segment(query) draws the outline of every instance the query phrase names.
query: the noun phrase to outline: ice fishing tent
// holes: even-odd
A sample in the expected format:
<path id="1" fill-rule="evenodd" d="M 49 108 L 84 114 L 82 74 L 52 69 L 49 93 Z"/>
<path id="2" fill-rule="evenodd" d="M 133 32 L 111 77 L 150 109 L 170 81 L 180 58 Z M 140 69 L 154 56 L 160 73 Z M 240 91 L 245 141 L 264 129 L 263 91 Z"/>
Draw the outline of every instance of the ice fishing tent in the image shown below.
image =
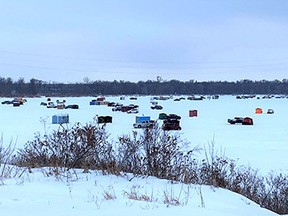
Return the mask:
<path id="1" fill-rule="evenodd" d="M 249 117 L 245 117 L 244 119 L 243 117 L 242 125 L 253 125 L 253 119 Z"/>
<path id="2" fill-rule="evenodd" d="M 63 115 L 53 115 L 52 118 L 52 124 L 60 124 L 69 123 L 69 115 L 67 114 Z"/>
<path id="3" fill-rule="evenodd" d="M 189 117 L 197 117 L 198 115 L 198 111 L 196 110 L 189 110 Z"/>
<path id="4" fill-rule="evenodd" d="M 159 113 L 159 117 L 157 117 L 161 120 L 166 119 L 167 118 L 167 114 L 165 113 Z"/>
<path id="5" fill-rule="evenodd" d="M 267 112 L 267 114 L 274 114 L 274 110 L 272 109 L 268 109 Z"/>
<path id="6" fill-rule="evenodd" d="M 100 123 L 112 123 L 112 117 L 110 116 L 99 116 L 97 120 L 99 124 Z"/>
<path id="7" fill-rule="evenodd" d="M 262 114 L 263 112 L 264 111 L 260 108 L 256 108 L 255 110 L 255 114 Z"/>

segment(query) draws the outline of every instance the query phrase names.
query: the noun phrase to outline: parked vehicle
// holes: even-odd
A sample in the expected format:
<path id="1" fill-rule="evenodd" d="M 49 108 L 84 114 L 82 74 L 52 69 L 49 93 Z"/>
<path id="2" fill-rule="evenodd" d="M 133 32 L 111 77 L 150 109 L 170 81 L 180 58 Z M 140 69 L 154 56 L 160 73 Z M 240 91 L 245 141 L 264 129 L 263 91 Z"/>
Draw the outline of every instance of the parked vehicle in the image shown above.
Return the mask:
<path id="1" fill-rule="evenodd" d="M 153 127 L 153 126 L 155 123 L 155 121 L 150 119 L 150 116 L 136 116 L 135 119 L 135 123 L 133 125 L 134 128 L 146 128 Z"/>
<path id="2" fill-rule="evenodd" d="M 160 105 L 156 104 L 157 105 L 153 105 L 152 104 L 151 109 L 155 110 L 153 109 L 158 110 L 162 110 L 164 108 Z"/>
<path id="3" fill-rule="evenodd" d="M 185 100 L 185 98 L 183 97 L 178 98 L 174 99 L 174 101 L 178 101 Z"/>
<path id="4" fill-rule="evenodd" d="M 197 96 L 190 96 L 186 98 L 189 100 L 202 100 L 206 98 L 203 96 L 195 97 Z"/>
<path id="5" fill-rule="evenodd" d="M 57 106 L 53 103 L 55 102 L 50 101 L 48 102 L 46 107 L 49 108 L 56 108 Z"/>
<path id="6" fill-rule="evenodd" d="M 69 105 L 65 106 L 65 109 L 79 109 L 79 105 L 75 104 L 71 104 L 73 105 Z"/>
<path id="7" fill-rule="evenodd" d="M 237 123 L 242 124 L 243 121 L 243 117 L 234 117 L 234 119 L 228 119 L 228 121 L 227 119 L 228 123 L 233 124 L 239 124 Z"/>
<path id="8" fill-rule="evenodd" d="M 126 112 L 129 114 L 134 114 L 139 113 L 139 112 L 138 108 L 134 108 L 129 110 Z"/>
<path id="9" fill-rule="evenodd" d="M 234 119 L 229 119 L 228 120 L 227 119 L 228 123 L 232 124 L 236 124 L 249 125 L 253 125 L 253 119 L 249 117 L 241 118 L 243 117 L 234 117 Z"/>
<path id="10" fill-rule="evenodd" d="M 168 119 L 163 121 L 162 129 L 165 130 L 181 130 L 182 128 L 180 126 L 180 121 L 175 119 Z"/>
<path id="11" fill-rule="evenodd" d="M 91 105 L 96 105 L 97 104 L 97 100 L 95 99 L 92 100 L 88 103 Z"/>
<path id="12" fill-rule="evenodd" d="M 115 107 L 116 105 L 116 103 L 114 102 L 108 102 L 107 106 L 110 107 Z"/>
<path id="13" fill-rule="evenodd" d="M 18 107 L 22 104 L 18 101 L 13 101 L 13 105 L 14 107 Z"/>
<path id="14" fill-rule="evenodd" d="M 151 101 L 150 103 L 153 105 L 157 105 L 159 103 L 156 101 Z"/>
<path id="15" fill-rule="evenodd" d="M 112 108 L 112 111 L 122 111 L 122 106 L 116 106 Z"/>
<path id="16" fill-rule="evenodd" d="M 181 118 L 181 116 L 174 114 L 169 114 L 167 117 L 167 119 L 173 119 L 180 120 Z"/>
<path id="17" fill-rule="evenodd" d="M 131 104 L 127 106 L 121 106 L 121 111 L 123 112 L 127 112 L 133 109 L 136 109 L 140 106 L 137 105 Z"/>
<path id="18" fill-rule="evenodd" d="M 154 127 L 152 126 L 156 123 L 155 122 L 154 120 L 151 120 L 147 121 L 143 121 L 138 123 L 134 123 L 133 126 L 135 128 L 149 128 Z"/>
<path id="19" fill-rule="evenodd" d="M 0 103 L 2 104 L 13 104 L 13 101 L 4 101 L 2 102 Z"/>
<path id="20" fill-rule="evenodd" d="M 64 109 L 65 107 L 66 100 L 65 102 L 65 100 L 61 101 L 60 100 L 56 100 L 57 105 L 56 108 L 59 109 Z"/>

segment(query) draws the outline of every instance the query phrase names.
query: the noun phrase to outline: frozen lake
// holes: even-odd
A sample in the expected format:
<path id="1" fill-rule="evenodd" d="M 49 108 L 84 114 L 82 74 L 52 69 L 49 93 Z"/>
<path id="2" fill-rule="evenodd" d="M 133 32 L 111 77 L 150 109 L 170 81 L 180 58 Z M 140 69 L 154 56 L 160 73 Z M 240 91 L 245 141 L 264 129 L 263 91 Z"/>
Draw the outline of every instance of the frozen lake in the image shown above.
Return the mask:
<path id="1" fill-rule="evenodd" d="M 113 112 L 111 107 L 100 105 L 89 105 L 90 101 L 96 98 L 88 97 L 51 98 L 54 103 L 57 99 L 62 100 L 66 100 L 66 105 L 73 104 L 79 104 L 79 110 L 66 109 L 62 110 L 53 109 L 49 109 L 44 106 L 40 106 L 40 102 L 46 102 L 47 98 L 26 98 L 27 102 L 23 106 L 17 107 L 1 104 L 0 106 L 2 122 L 0 128 L 4 145 L 8 145 L 11 142 L 16 143 L 17 148 L 23 147 L 26 142 L 32 140 L 36 132 L 43 134 L 58 128 L 58 124 L 52 124 L 52 115 L 69 114 L 70 123 L 66 126 L 72 127 L 77 121 L 84 125 L 92 121 L 96 115 L 111 115 L 113 118 L 112 124 L 107 124 L 107 129 L 110 134 L 110 139 L 116 139 L 119 135 L 131 133 L 132 130 L 137 130 L 132 126 L 135 121 L 135 116 L 140 115 L 147 115 L 156 120 L 160 112 L 173 113 L 182 116 L 181 123 L 182 130 L 173 133 L 179 133 L 181 138 L 190 142 L 191 148 L 195 146 L 204 147 L 214 142 L 216 151 L 220 154 L 225 154 L 228 158 L 238 160 L 237 164 L 241 165 L 250 166 L 265 173 L 271 170 L 287 171 L 288 163 L 287 157 L 288 153 L 288 127 L 287 123 L 288 119 L 288 99 L 283 98 L 261 99 L 254 98 L 250 99 L 238 99 L 234 96 L 222 96 L 217 100 L 210 100 L 206 99 L 201 101 L 188 100 L 174 101 L 176 96 L 172 99 L 157 102 L 163 107 L 163 110 L 153 110 L 150 108 L 151 104 L 151 96 L 145 96 L 137 97 L 137 100 L 130 100 L 128 95 L 123 101 L 118 97 L 106 97 L 106 101 L 113 102 L 118 102 L 125 105 L 134 104 L 139 105 L 139 114 L 130 114 L 119 112 Z M 236 125 L 230 125 L 227 121 L 228 118 L 234 118 L 235 116 L 248 117 L 254 118 L 254 126 Z M 198 117 L 189 117 L 189 110 L 198 110 Z M 255 114 L 255 109 L 259 107 L 263 109 L 263 114 Z M 268 109 L 272 109 L 276 112 L 273 114 L 266 114 Z M 11 100 L 11 98 L 1 98 L 1 102 L 7 100 Z"/>

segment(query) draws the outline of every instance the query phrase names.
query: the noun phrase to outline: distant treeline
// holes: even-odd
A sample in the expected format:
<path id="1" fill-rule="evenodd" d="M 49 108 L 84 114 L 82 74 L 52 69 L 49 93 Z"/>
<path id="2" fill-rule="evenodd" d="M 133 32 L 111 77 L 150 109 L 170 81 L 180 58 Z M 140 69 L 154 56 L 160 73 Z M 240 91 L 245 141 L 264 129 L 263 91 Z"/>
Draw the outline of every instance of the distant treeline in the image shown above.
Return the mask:
<path id="1" fill-rule="evenodd" d="M 101 94 L 106 95 L 169 95 L 176 94 L 191 95 L 195 94 L 200 95 L 227 94 L 288 94 L 288 79 L 268 81 L 266 80 L 255 81 L 244 79 L 246 80 L 234 81 L 205 81 L 201 82 L 192 80 L 188 81 L 184 81 L 173 80 L 167 81 L 151 80 L 135 82 L 123 81 L 89 81 L 88 79 L 78 83 L 66 83 L 48 82 L 36 79 L 31 79 L 28 83 L 22 77 L 15 81 L 10 78 L 6 78 L 0 77 L 0 96 L 4 97 L 29 96 L 92 96 Z"/>

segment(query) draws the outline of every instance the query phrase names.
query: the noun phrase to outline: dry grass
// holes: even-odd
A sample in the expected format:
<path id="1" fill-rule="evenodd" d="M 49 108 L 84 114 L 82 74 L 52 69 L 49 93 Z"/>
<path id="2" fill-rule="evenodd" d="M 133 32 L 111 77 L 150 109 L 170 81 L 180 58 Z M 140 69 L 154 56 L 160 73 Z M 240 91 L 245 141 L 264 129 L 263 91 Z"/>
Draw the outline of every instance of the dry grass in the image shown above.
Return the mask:
<path id="1" fill-rule="evenodd" d="M 164 193 L 164 202 L 163 200 L 164 204 L 168 205 L 167 206 L 171 205 L 173 206 L 177 206 L 181 205 L 181 203 L 178 198 L 174 197 L 170 195 L 165 192 Z"/>
<path id="2" fill-rule="evenodd" d="M 109 187 L 109 191 L 105 190 L 102 194 L 105 200 L 115 200 L 117 198 L 115 194 L 114 188 L 113 187 Z"/>
<path id="3" fill-rule="evenodd" d="M 153 196 L 153 192 L 150 196 L 146 194 L 142 194 L 138 191 L 136 186 L 133 186 L 129 192 L 125 191 L 124 190 L 124 195 L 127 196 L 128 199 L 135 200 L 139 201 L 152 202 L 154 201 Z"/>

